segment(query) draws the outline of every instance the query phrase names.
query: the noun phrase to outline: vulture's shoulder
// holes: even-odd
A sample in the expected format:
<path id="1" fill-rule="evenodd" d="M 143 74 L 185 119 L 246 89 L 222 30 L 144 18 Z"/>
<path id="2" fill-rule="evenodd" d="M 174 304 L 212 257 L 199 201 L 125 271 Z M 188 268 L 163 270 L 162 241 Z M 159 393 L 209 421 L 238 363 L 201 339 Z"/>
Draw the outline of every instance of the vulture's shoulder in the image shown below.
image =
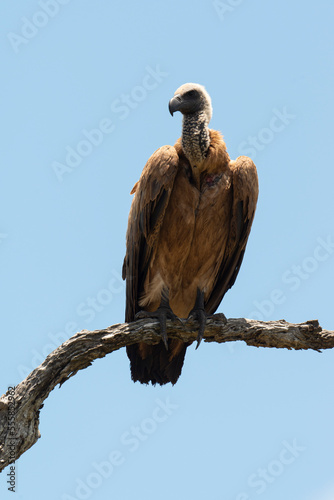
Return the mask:
<path id="1" fill-rule="evenodd" d="M 139 179 L 134 186 L 131 192 L 132 195 L 139 189 L 145 187 L 145 188 L 150 187 L 149 191 L 151 200 L 154 199 L 157 194 L 157 190 L 162 185 L 166 186 L 173 180 L 178 167 L 179 159 L 178 153 L 174 147 L 166 144 L 155 151 L 148 160 Z"/>
<path id="2" fill-rule="evenodd" d="M 249 208 L 254 213 L 258 196 L 259 188 L 257 170 L 255 165 L 251 158 L 244 156 L 239 156 L 236 160 L 230 161 L 230 166 L 233 176 L 233 184 L 236 198 L 246 201 L 247 199 L 249 202 Z"/>

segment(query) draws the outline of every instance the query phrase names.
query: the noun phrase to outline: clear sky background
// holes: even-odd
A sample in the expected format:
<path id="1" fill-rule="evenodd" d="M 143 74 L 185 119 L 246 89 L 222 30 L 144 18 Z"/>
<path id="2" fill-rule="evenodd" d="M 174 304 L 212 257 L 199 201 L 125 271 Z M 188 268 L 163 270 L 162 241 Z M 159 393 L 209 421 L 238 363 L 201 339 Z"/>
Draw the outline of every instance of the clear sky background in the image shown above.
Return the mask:
<path id="1" fill-rule="evenodd" d="M 149 156 L 161 145 L 175 143 L 181 132 L 181 114 L 168 115 L 168 102 L 177 87 L 188 81 L 205 85 L 213 100 L 212 128 L 223 132 L 231 158 L 248 153 L 257 165 L 261 186 L 258 207 L 241 272 L 219 309 L 227 316 L 299 322 L 318 318 L 323 328 L 334 329 L 333 304 L 334 235 L 333 220 L 333 94 L 334 6 L 331 0 L 270 2 L 255 0 L 141 2 L 69 0 L 3 0 L 1 7 L 1 206 L 0 229 L 1 287 L 1 393 L 19 382 L 57 346 L 76 331 L 99 329 L 124 320 L 125 288 L 120 276 L 125 247 L 125 234 L 131 198 L 129 194 Z M 265 500 L 334 500 L 334 400 L 333 395 L 334 351 L 321 353 L 254 348 L 241 343 L 202 345 L 196 352 L 193 345 L 188 350 L 181 378 L 175 387 L 145 387 L 130 381 L 129 363 L 124 349 L 97 361 L 51 393 L 40 413 L 41 439 L 17 461 L 17 500 L 119 499 Z M 5 472 L 0 477 L 0 498 L 13 498 L 7 490 Z"/>

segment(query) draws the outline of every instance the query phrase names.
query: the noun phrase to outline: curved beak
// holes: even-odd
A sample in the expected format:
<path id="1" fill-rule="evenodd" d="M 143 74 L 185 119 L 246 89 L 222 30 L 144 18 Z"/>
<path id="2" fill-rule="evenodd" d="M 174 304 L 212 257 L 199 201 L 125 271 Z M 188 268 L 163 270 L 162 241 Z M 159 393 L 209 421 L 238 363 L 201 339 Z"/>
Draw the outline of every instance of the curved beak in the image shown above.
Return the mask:
<path id="1" fill-rule="evenodd" d="M 172 116 L 175 111 L 179 111 L 181 107 L 182 102 L 182 98 L 181 95 L 177 94 L 169 101 L 169 111 Z"/>

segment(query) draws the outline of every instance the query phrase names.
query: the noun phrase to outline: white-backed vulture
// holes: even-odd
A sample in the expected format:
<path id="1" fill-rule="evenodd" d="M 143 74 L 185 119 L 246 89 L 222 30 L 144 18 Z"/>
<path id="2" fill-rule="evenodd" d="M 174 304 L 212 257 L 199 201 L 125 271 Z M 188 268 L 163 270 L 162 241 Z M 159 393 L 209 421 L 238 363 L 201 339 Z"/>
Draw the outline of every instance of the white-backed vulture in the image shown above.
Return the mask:
<path id="1" fill-rule="evenodd" d="M 198 344 L 203 336 L 207 316 L 215 312 L 228 289 L 234 284 L 242 262 L 255 211 L 258 194 L 258 179 L 255 165 L 249 157 L 241 156 L 232 162 L 229 157 L 222 134 L 208 128 L 212 113 L 211 99 L 204 87 L 198 84 L 187 83 L 178 88 L 169 103 L 170 114 L 179 111 L 183 114 L 182 135 L 173 146 L 164 146 L 155 151 L 146 164 L 139 180 L 131 191 L 134 196 L 129 215 L 126 243 L 126 254 L 123 267 L 123 277 L 126 281 L 126 321 L 130 322 L 139 317 L 156 317 L 160 320 L 162 341 L 156 345 L 148 345 L 142 342 L 128 347 L 127 351 L 131 364 L 131 374 L 133 381 L 163 385 L 169 382 L 175 384 L 181 372 L 186 350 L 189 344 L 176 339 L 168 339 L 166 328 L 166 318 L 188 318 L 189 314 L 199 322 Z"/>

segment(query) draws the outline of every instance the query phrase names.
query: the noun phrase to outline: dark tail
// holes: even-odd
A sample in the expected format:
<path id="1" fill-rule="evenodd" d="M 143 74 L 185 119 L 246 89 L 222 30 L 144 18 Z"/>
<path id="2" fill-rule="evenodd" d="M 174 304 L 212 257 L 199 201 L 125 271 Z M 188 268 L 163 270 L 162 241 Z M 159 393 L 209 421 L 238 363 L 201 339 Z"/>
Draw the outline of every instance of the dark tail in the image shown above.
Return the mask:
<path id="1" fill-rule="evenodd" d="M 127 354 L 130 360 L 131 373 L 131 377 L 134 382 L 138 381 L 144 384 L 152 383 L 152 385 L 158 384 L 163 385 L 170 382 L 174 385 L 177 381 L 181 373 L 186 350 L 190 343 L 185 343 L 177 339 L 168 339 L 168 351 L 162 341 L 156 345 L 149 345 L 142 342 L 127 347 Z"/>

